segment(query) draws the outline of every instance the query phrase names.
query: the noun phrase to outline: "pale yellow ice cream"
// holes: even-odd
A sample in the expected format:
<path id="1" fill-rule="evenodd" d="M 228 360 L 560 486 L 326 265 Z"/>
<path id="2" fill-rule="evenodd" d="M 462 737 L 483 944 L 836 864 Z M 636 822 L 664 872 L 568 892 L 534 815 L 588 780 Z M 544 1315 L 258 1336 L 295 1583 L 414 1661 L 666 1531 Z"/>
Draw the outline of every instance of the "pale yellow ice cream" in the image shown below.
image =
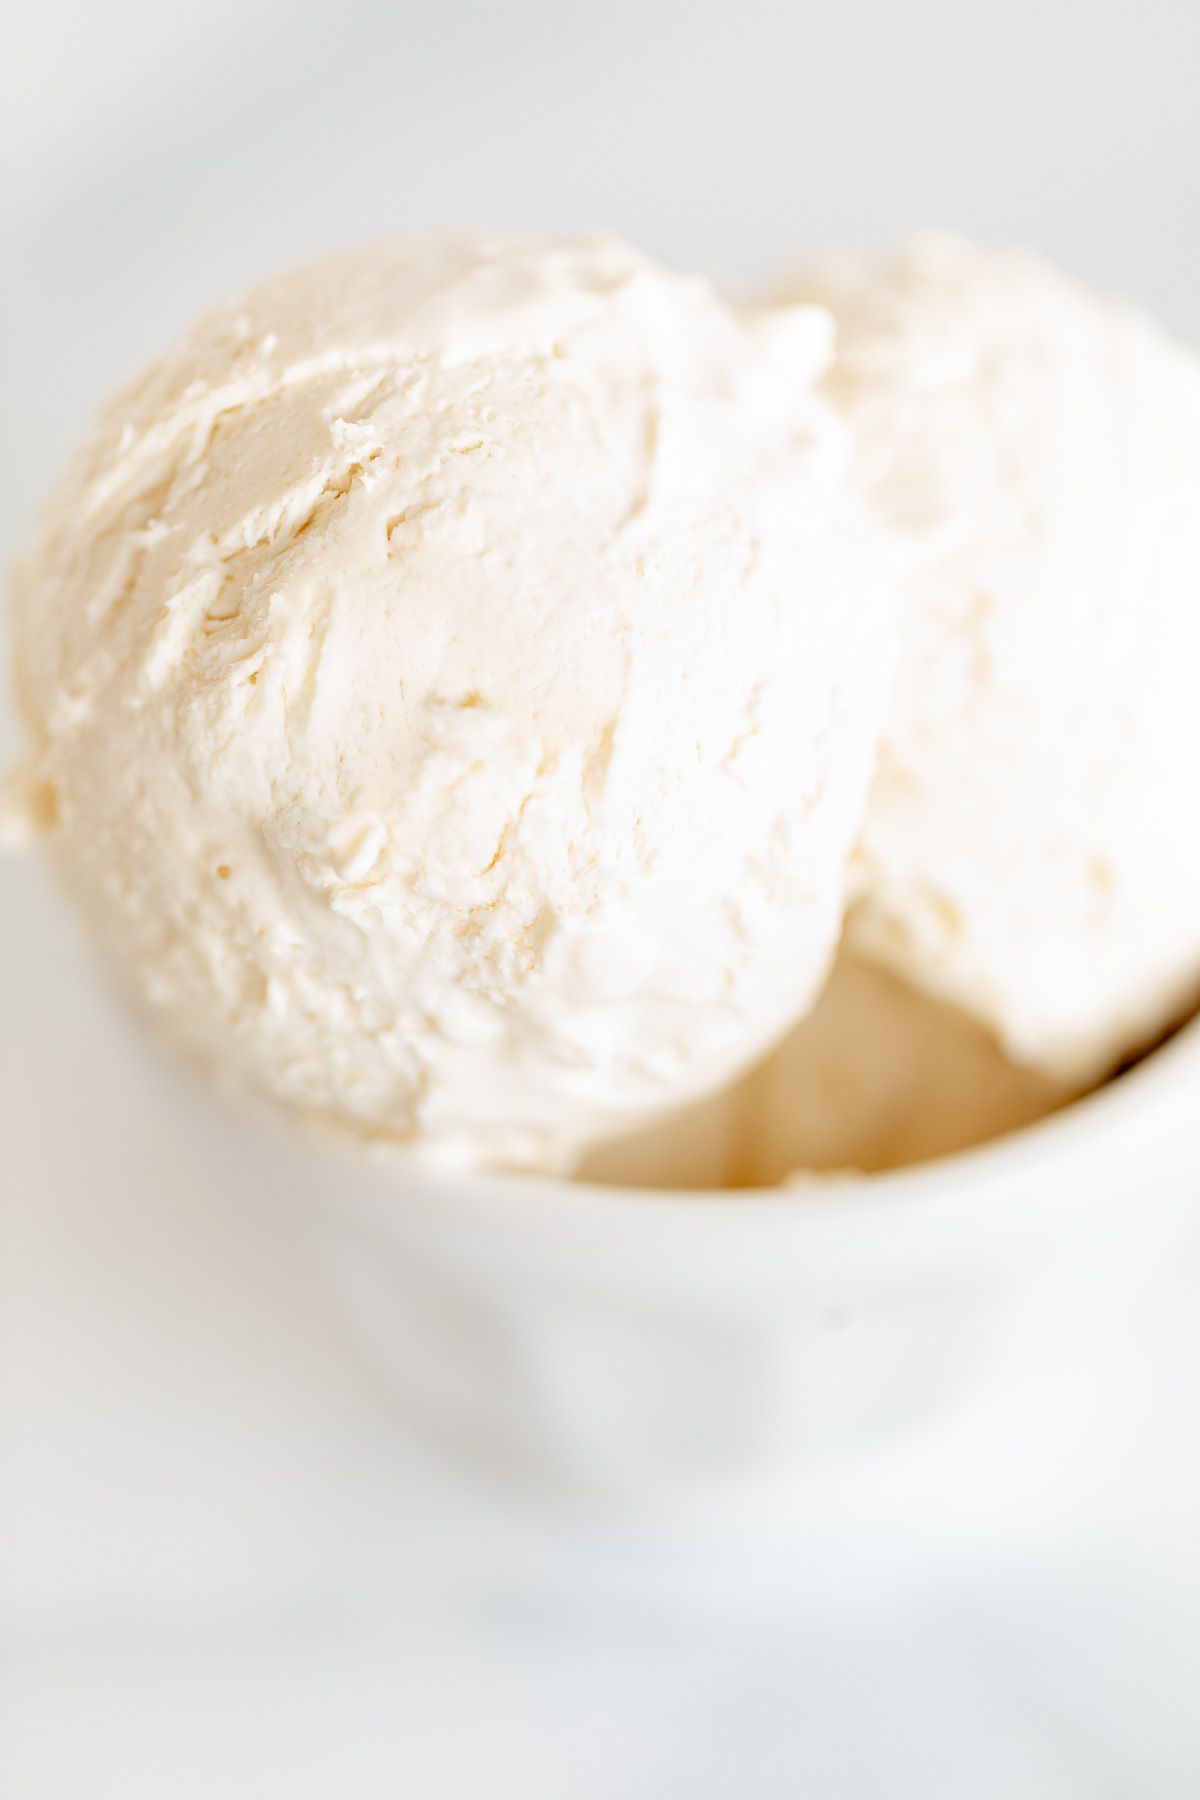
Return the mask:
<path id="1" fill-rule="evenodd" d="M 838 321 L 838 352 L 826 389 L 856 434 L 856 485 L 901 537 L 905 558 L 898 681 L 861 848 L 860 899 L 849 919 L 849 943 L 986 1021 L 1012 1056 L 1075 1083 L 1092 1081 L 1174 1019 L 1200 985 L 1200 847 L 1194 793 L 1200 761 L 1200 362 L 1135 312 L 1092 296 L 1033 260 L 933 239 L 881 265 L 830 265 L 788 290 L 830 308 Z"/>
<path id="2" fill-rule="evenodd" d="M 700 281 L 669 276 L 610 239 L 564 246 L 458 237 L 380 245 L 290 274 L 210 314 L 114 402 L 53 501 L 15 589 L 16 669 L 38 796 L 58 864 L 124 974 L 170 1035 L 226 1077 L 336 1126 L 468 1164 L 568 1166 L 580 1147 L 716 1088 L 760 1055 L 814 1000 L 841 928 L 846 860 L 859 832 L 891 667 L 890 590 L 874 538 L 845 496 L 846 429 L 815 389 L 830 356 L 830 320 L 812 308 L 735 315 Z"/>
<path id="3" fill-rule="evenodd" d="M 657 1126 L 597 1150 L 583 1166 L 587 1179 L 634 1186 L 711 1188 L 771 1186 L 803 1173 L 875 1172 L 929 1161 L 978 1145 L 1041 1119 L 1076 1096 L 1074 1087 L 1007 1060 L 988 1031 L 968 1015 L 921 992 L 884 968 L 843 952 L 814 1010 L 796 1026 L 771 1057 L 724 1093 Z"/>

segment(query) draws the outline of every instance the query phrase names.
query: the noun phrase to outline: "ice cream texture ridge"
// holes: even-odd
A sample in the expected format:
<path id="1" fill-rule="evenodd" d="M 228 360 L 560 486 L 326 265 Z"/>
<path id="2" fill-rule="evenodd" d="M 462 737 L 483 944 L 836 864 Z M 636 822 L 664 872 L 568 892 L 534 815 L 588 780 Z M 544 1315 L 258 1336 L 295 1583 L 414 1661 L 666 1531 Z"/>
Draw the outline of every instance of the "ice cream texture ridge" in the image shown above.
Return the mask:
<path id="1" fill-rule="evenodd" d="M 37 835 L 113 966 L 165 1035 L 220 1078 L 345 1135 L 455 1166 L 564 1171 L 698 1107 L 738 1179 L 778 1180 L 788 1152 L 763 1149 L 774 1119 L 792 1114 L 796 1156 L 884 1166 L 900 1143 L 930 1155 L 1057 1107 L 1169 1024 L 1200 982 L 1200 862 L 1186 802 L 1200 757 L 1200 712 L 1190 695 L 1200 647 L 1200 363 L 1133 312 L 1090 296 L 1033 261 L 932 239 L 883 264 L 822 265 L 757 304 L 736 306 L 605 236 L 568 242 L 458 234 L 379 243 L 282 275 L 207 314 L 112 402 L 54 494 L 12 584 L 13 669 L 30 755 L 7 791 L 6 832 Z M 958 1123 L 913 1117 L 917 1068 L 929 1107 L 954 1089 Z M 726 1141 L 735 1114 L 760 1140 L 753 1156 Z"/>

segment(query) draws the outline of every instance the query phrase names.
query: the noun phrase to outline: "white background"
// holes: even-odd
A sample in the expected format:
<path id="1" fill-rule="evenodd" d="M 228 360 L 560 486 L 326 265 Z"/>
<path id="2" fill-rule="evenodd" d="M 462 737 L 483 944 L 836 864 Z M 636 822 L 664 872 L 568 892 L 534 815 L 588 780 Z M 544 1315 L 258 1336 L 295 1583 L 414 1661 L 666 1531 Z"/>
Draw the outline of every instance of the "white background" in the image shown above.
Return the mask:
<path id="1" fill-rule="evenodd" d="M 1185 1800 L 1200 1792 L 1200 1623 L 1194 1597 L 1136 1519 L 1114 1539 L 1074 1525 L 995 1533 L 986 1553 L 954 1554 L 917 1532 L 901 1544 L 847 1537 L 832 1567 L 811 1567 L 803 1543 L 714 1547 L 618 1539 L 503 1510 L 421 1459 L 284 1228 L 245 1195 L 305 1177 L 145 1054 L 97 985 L 36 868 L 0 866 L 0 1597 L 4 1626 L 0 1775 L 2 1800 L 351 1796 L 822 1800 Z M 666 259 L 743 287 L 824 247 L 874 247 L 928 224 L 1038 247 L 1095 282 L 1133 294 L 1200 341 L 1200 17 L 1192 0 L 770 4 L 631 3 L 305 4 L 218 0 L 197 6 L 77 3 L 10 7 L 0 64 L 3 177 L 0 552 L 14 554 L 35 503 L 98 399 L 210 298 L 315 249 L 396 230 L 466 222 L 566 230 L 608 224 Z M 1163 1408 L 1196 1403 L 1183 1326 L 1163 1350 Z M 1186 1318 L 1200 1271 L 1183 1268 L 1173 1306 Z"/>

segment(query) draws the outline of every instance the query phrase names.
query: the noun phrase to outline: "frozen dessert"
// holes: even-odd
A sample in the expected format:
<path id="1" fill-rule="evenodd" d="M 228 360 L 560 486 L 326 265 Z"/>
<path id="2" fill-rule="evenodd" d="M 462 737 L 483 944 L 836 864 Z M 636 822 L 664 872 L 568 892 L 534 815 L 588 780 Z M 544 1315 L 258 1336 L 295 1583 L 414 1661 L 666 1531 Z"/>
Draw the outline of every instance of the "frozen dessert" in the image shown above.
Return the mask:
<path id="1" fill-rule="evenodd" d="M 460 236 L 385 244 L 291 273 L 211 313 L 112 403 L 49 507 L 14 592 L 17 689 L 32 741 L 32 784 L 58 866 L 128 981 L 170 1034 L 232 1084 L 267 1093 L 314 1120 L 456 1163 L 567 1167 L 582 1147 L 714 1090 L 759 1057 L 816 999 L 840 933 L 847 861 L 860 828 L 890 679 L 892 586 L 879 538 L 846 495 L 847 429 L 817 389 L 832 352 L 829 316 L 805 305 L 734 313 L 701 281 L 671 276 L 607 238 L 563 246 Z"/>
<path id="2" fill-rule="evenodd" d="M 885 968 L 843 950 L 816 1005 L 764 1062 L 719 1096 L 686 1109 L 670 1120 L 597 1149 L 580 1170 L 585 1179 L 642 1187 L 742 1188 L 772 1186 L 800 1173 L 875 1172 L 929 1161 L 988 1141 L 1045 1117 L 1074 1097 L 1076 1089 L 1034 1069 L 1016 1066 L 1005 1058 L 990 1032 L 975 1019 L 915 988 Z"/>
<path id="3" fill-rule="evenodd" d="M 892 1167 L 966 1147 L 1054 1110 L 1163 1030 L 1200 989 L 1200 846 L 1189 824 L 1200 724 L 1192 689 L 1200 662 L 1200 364 L 1133 312 L 1092 297 L 1030 260 L 931 240 L 880 266 L 830 265 L 797 282 L 784 302 L 739 310 L 606 237 L 565 244 L 460 235 L 377 245 L 288 274 L 211 313 L 112 403 L 53 499 L 14 588 L 15 668 L 32 754 L 3 806 L 3 829 L 36 828 L 115 963 L 166 1032 L 233 1086 L 270 1095 L 316 1123 L 454 1164 L 549 1169 L 650 1186 L 757 1186 L 805 1170 Z"/>
<path id="4" fill-rule="evenodd" d="M 848 932 L 850 946 L 989 1024 L 1011 1057 L 1077 1086 L 1097 1079 L 1173 1021 L 1200 985 L 1200 837 L 1192 824 L 1200 745 L 1200 362 L 1135 312 L 1092 296 L 1034 261 L 941 240 L 919 243 L 884 265 L 829 265 L 788 291 L 834 312 L 839 345 L 826 390 L 855 433 L 855 485 L 899 537 L 903 555 L 899 673 L 862 841 Z"/>
<path id="5" fill-rule="evenodd" d="M 1002 1053 L 990 1031 L 971 1016 L 915 988 L 887 969 L 844 950 L 815 1009 L 746 1083 L 739 1185 L 771 1185 L 799 1171 L 884 1170 L 932 1160 L 1001 1136 L 1046 1116 L 1075 1096 L 1076 1088 L 1034 1069 L 1014 1065 Z"/>

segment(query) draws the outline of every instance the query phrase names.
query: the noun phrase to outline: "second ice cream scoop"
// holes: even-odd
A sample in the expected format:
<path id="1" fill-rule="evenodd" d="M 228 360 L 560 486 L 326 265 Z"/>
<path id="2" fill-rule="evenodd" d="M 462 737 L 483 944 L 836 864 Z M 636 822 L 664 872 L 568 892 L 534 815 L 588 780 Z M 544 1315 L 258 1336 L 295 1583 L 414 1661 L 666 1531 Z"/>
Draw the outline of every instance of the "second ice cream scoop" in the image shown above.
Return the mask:
<path id="1" fill-rule="evenodd" d="M 1132 310 L 1096 298 L 1031 259 L 933 239 L 881 265 L 832 265 L 788 290 L 834 312 L 839 346 L 826 389 L 855 434 L 855 484 L 897 534 L 904 554 L 898 677 L 864 832 L 850 944 L 990 1024 L 1011 1056 L 1079 1084 L 1097 1079 L 1171 1023 L 1200 986 L 1200 847 L 1193 796 L 1200 764 L 1200 361 Z"/>

